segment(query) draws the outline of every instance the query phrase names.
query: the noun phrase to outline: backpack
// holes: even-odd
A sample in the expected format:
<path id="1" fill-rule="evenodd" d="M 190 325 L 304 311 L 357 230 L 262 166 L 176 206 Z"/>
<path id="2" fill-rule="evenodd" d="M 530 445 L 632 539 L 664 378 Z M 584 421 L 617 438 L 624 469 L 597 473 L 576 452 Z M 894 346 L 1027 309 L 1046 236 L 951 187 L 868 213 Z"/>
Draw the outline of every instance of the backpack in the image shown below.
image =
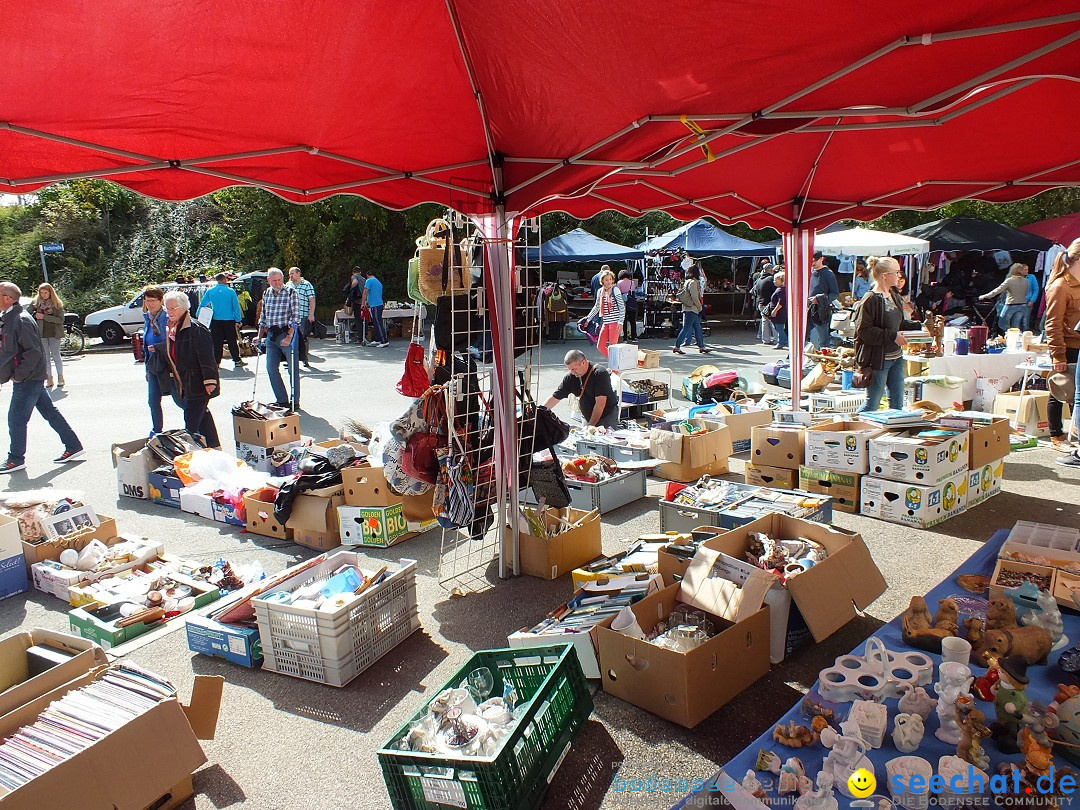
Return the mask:
<path id="1" fill-rule="evenodd" d="M 555 313 L 562 313 L 567 312 L 568 308 L 567 298 L 560 289 L 555 289 L 548 295 L 547 306 L 548 311 Z"/>

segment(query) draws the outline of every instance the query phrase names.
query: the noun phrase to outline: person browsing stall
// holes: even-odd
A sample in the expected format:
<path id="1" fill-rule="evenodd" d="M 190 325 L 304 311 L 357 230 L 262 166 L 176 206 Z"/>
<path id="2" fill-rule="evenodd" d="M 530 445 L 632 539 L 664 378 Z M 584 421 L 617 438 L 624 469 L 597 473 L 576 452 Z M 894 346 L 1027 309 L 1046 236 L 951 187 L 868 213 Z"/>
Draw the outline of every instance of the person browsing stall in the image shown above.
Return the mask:
<path id="1" fill-rule="evenodd" d="M 165 355 L 168 324 L 168 316 L 164 309 L 164 290 L 160 287 L 151 285 L 143 289 L 143 312 L 144 322 L 143 335 L 145 355 L 144 371 L 148 389 L 148 404 L 151 416 L 152 426 L 150 433 L 150 438 L 163 431 L 164 417 L 161 402 L 163 397 L 174 395 L 171 367 Z M 183 409 L 183 402 L 176 396 L 174 400 L 179 408 Z"/>
<path id="2" fill-rule="evenodd" d="M 602 326 L 597 342 L 597 348 L 602 356 L 606 358 L 609 346 L 619 342 L 625 314 L 625 303 L 622 293 L 615 284 L 615 278 L 613 272 L 609 269 L 601 274 L 601 286 L 597 294 L 593 307 L 586 317 L 590 320 L 596 316 L 600 317 L 602 321 Z"/>
<path id="3" fill-rule="evenodd" d="M 384 307 L 382 282 L 376 277 L 373 270 L 367 269 L 365 273 L 365 278 L 362 296 L 361 306 L 368 306 L 375 334 L 375 345 L 379 348 L 385 348 L 389 346 L 383 320 Z"/>
<path id="4" fill-rule="evenodd" d="M 818 348 L 831 346 L 831 323 L 832 303 L 839 297 L 839 288 L 834 272 L 826 265 L 823 253 L 817 250 L 813 255 L 813 260 L 809 282 L 809 300 L 810 310 L 808 314 L 809 330 L 809 340 Z"/>
<path id="5" fill-rule="evenodd" d="M 1005 293 L 1005 306 L 999 325 L 1002 331 L 1012 328 L 1024 329 L 1029 311 L 1027 302 L 1028 288 L 1026 266 L 1020 263 L 1014 263 L 1010 268 L 1009 274 L 1004 282 L 989 292 L 979 296 L 979 300 L 989 300 Z"/>
<path id="6" fill-rule="evenodd" d="M 210 400 L 220 394 L 220 379 L 210 332 L 202 323 L 190 316 L 190 303 L 186 294 L 178 290 L 172 290 L 164 295 L 164 307 L 167 317 L 166 339 L 163 350 L 171 368 L 173 386 L 184 413 L 185 429 L 192 435 L 201 435 L 209 448 L 220 448 L 220 441 L 215 422 L 209 408 Z"/>
<path id="7" fill-rule="evenodd" d="M 314 287 L 311 282 L 304 278 L 299 267 L 290 267 L 288 286 L 296 290 L 298 296 L 299 316 L 299 331 L 298 335 L 299 345 L 299 360 L 304 366 L 306 370 L 311 371 L 308 354 L 308 336 L 311 332 L 315 319 L 316 296 Z"/>
<path id="8" fill-rule="evenodd" d="M 237 329 L 243 318 L 238 296 L 229 284 L 225 273 L 220 273 L 215 276 L 216 283 L 203 294 L 200 301 L 200 307 L 210 307 L 212 311 L 210 327 L 216 361 L 220 365 L 223 358 L 223 343 L 227 344 L 234 367 L 238 369 L 246 365 L 240 356 L 237 335 Z"/>
<path id="9" fill-rule="evenodd" d="M 299 314 L 298 296 L 295 290 L 285 285 L 283 271 L 275 266 L 268 269 L 268 287 L 263 295 L 258 338 L 260 342 L 265 336 L 265 361 L 276 404 L 285 407 L 299 408 L 299 372 L 295 340 Z M 287 392 L 281 376 L 279 365 L 283 360 L 287 360 L 296 401 L 292 401 Z"/>
<path id="10" fill-rule="evenodd" d="M 590 363 L 585 354 L 577 349 L 567 352 L 564 358 L 564 363 L 569 372 L 545 404 L 547 408 L 552 408 L 560 401 L 572 394 L 577 396 L 581 414 L 589 425 L 613 428 L 618 427 L 618 401 L 612 385 L 610 371 L 602 365 Z"/>
<path id="11" fill-rule="evenodd" d="M 1072 405 L 1074 429 L 1080 434 L 1080 385 L 1076 384 L 1080 377 L 1078 358 L 1080 354 L 1080 239 L 1075 239 L 1066 250 L 1056 257 L 1046 285 L 1046 316 L 1045 333 L 1054 370 L 1048 382 L 1051 395 L 1048 410 L 1052 444 L 1057 449 L 1068 453 L 1055 461 L 1060 465 L 1080 469 L 1080 451 L 1074 448 L 1062 423 L 1063 402 Z"/>
<path id="12" fill-rule="evenodd" d="M 8 416 L 10 441 L 7 459 L 0 467 L 0 474 L 8 474 L 25 468 L 25 457 L 27 442 L 27 428 L 32 411 L 36 408 L 62 440 L 65 450 L 53 463 L 64 463 L 72 461 L 83 455 L 83 446 L 75 433 L 56 407 L 44 385 L 47 371 L 44 349 L 36 321 L 20 305 L 21 290 L 16 284 L 0 281 L 0 383 L 12 382 L 12 388 Z"/>
<path id="13" fill-rule="evenodd" d="M 907 341 L 900 331 L 920 329 L 921 324 L 906 319 L 905 305 L 895 286 L 900 269 L 897 261 L 889 256 L 878 259 L 872 270 L 874 285 L 861 301 L 855 321 L 855 365 L 865 373 L 868 369 L 872 375 L 867 390 L 867 399 L 859 411 L 879 411 L 882 398 L 887 390 L 890 409 L 903 408 L 905 377 L 905 363 L 902 350 Z"/>

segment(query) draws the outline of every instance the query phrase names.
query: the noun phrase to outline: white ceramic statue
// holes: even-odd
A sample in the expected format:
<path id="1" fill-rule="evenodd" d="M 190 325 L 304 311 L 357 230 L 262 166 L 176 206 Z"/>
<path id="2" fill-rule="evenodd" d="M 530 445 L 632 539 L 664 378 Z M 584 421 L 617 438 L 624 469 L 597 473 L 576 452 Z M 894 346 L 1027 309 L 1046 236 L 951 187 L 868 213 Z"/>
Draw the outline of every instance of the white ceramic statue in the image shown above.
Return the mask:
<path id="1" fill-rule="evenodd" d="M 794 810 L 838 810 L 838 803 L 833 793 L 834 783 L 832 777 L 824 771 L 817 774 L 816 788 L 801 796 L 795 803 Z"/>
<path id="2" fill-rule="evenodd" d="M 1050 633 L 1053 644 L 1053 650 L 1058 650 L 1068 645 L 1069 641 L 1068 637 L 1064 635 L 1064 627 L 1060 611 L 1056 600 L 1048 590 L 1039 589 L 1037 600 L 1040 611 L 1031 610 L 1021 617 L 1021 624 L 1028 626 L 1041 626 Z"/>
<path id="3" fill-rule="evenodd" d="M 938 697 L 936 711 L 940 726 L 934 735 L 943 742 L 952 745 L 959 743 L 962 734 L 955 717 L 955 703 L 961 695 L 968 694 L 974 679 L 967 664 L 956 662 L 943 662 L 939 668 L 939 679 L 935 686 Z"/>
<path id="4" fill-rule="evenodd" d="M 822 770 L 830 776 L 834 784 L 844 795 L 852 797 L 848 787 L 848 781 L 852 773 L 862 768 L 874 774 L 874 766 L 865 754 L 871 747 L 860 737 L 857 725 L 847 721 L 841 725 L 842 733 L 832 744 L 830 752 L 823 762 Z"/>
<path id="5" fill-rule="evenodd" d="M 937 700 L 929 695 L 923 687 L 906 685 L 905 693 L 900 699 L 898 705 L 898 712 L 917 715 L 924 721 L 926 720 L 937 704 Z"/>
<path id="6" fill-rule="evenodd" d="M 900 713 L 895 716 L 892 737 L 896 748 L 903 753 L 912 753 L 918 749 L 923 737 L 925 728 L 923 720 L 918 714 Z"/>

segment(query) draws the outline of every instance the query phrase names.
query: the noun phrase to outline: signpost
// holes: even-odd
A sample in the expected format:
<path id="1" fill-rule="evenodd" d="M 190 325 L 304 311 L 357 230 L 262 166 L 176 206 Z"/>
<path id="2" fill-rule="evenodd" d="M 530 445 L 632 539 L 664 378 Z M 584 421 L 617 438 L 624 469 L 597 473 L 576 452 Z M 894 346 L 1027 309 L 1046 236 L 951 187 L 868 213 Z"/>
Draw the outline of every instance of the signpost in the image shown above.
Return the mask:
<path id="1" fill-rule="evenodd" d="M 49 278 L 45 255 L 47 253 L 59 253 L 64 252 L 64 245 L 61 243 L 48 243 L 44 244 L 39 244 L 39 254 L 45 282 L 49 282 Z"/>

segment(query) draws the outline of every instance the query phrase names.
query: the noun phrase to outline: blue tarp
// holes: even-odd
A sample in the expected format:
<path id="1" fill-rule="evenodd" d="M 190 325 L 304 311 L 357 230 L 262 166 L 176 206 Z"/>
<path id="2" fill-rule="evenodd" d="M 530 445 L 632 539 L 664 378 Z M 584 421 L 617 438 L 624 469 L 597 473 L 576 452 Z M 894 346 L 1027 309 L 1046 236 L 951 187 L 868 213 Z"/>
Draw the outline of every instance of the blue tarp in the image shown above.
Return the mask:
<path id="1" fill-rule="evenodd" d="M 691 256 L 697 258 L 712 256 L 740 257 L 759 256 L 776 257 L 777 248 L 766 244 L 749 241 L 730 234 L 701 218 L 664 234 L 651 238 L 636 247 L 646 251 L 683 249 Z"/>
<path id="2" fill-rule="evenodd" d="M 641 250 L 610 243 L 579 228 L 542 243 L 538 249 L 534 248 L 527 251 L 528 261 L 535 262 L 539 258 L 546 262 L 630 261 L 642 259 L 644 254 Z"/>

